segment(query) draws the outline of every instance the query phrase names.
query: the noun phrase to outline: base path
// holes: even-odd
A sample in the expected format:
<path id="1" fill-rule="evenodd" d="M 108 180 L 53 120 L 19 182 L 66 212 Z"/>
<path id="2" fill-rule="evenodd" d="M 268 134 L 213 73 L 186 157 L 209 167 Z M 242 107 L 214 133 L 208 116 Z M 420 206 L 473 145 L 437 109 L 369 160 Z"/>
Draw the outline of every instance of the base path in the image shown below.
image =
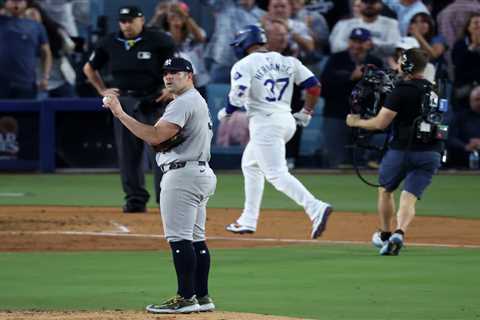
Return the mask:
<path id="1" fill-rule="evenodd" d="M 0 206 L 0 251 L 6 252 L 25 251 L 44 251 L 140 250 L 148 250 L 169 249 L 163 237 L 163 230 L 158 210 L 152 208 L 147 214 L 122 214 L 119 208 L 74 207 L 13 207 Z M 319 240 L 309 240 L 311 225 L 304 213 L 299 211 L 283 211 L 263 210 L 256 234 L 250 235 L 235 235 L 224 230 L 225 225 L 234 222 L 240 213 L 240 209 L 208 209 L 207 234 L 210 238 L 208 242 L 212 248 L 237 248 L 265 246 L 284 246 L 290 244 L 321 244 L 326 242 L 353 243 L 369 243 L 372 233 L 377 229 L 377 217 L 373 214 L 335 212 L 330 219 L 327 230 Z M 411 245 L 428 245 L 465 246 L 480 247 L 480 219 L 476 220 L 434 217 L 416 217 L 407 234 L 407 243 Z"/>

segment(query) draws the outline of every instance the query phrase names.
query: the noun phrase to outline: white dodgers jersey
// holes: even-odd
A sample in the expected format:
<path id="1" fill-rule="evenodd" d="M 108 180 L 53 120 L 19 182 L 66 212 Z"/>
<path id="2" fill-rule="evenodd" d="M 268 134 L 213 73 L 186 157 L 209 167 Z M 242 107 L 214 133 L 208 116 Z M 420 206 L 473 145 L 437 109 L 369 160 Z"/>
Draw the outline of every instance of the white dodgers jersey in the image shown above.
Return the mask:
<path id="1" fill-rule="evenodd" d="M 314 76 L 312 72 L 303 65 L 299 60 L 294 57 L 287 57 L 275 52 L 254 52 L 235 63 L 231 70 L 231 88 L 229 94 L 229 101 L 233 106 L 240 107 L 245 107 L 249 116 L 253 116 L 257 114 L 269 114 L 279 112 L 290 112 L 294 84 L 299 85 L 306 80 Z"/>

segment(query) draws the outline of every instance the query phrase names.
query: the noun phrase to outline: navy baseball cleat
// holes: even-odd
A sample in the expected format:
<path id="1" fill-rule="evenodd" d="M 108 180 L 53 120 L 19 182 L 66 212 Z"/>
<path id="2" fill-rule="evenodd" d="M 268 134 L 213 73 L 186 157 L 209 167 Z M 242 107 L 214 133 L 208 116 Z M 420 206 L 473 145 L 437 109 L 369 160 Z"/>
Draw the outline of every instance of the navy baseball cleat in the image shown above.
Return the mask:
<path id="1" fill-rule="evenodd" d="M 256 230 L 257 229 L 247 226 L 241 225 L 237 223 L 233 223 L 228 225 L 224 228 L 228 231 L 238 234 L 251 234 L 255 232 Z"/>
<path id="2" fill-rule="evenodd" d="M 324 207 L 324 208 L 322 212 L 317 215 L 313 222 L 313 225 L 311 235 L 311 239 L 315 239 L 321 236 L 324 231 L 325 231 L 327 223 L 329 217 L 333 211 L 333 207 L 328 204 Z"/>
<path id="3" fill-rule="evenodd" d="M 126 203 L 122 208 L 123 213 L 146 213 L 147 211 L 146 205 L 144 204 L 132 204 Z"/>
<path id="4" fill-rule="evenodd" d="M 162 314 L 172 314 L 185 313 L 200 312 L 200 306 L 198 301 L 194 295 L 191 299 L 184 298 L 178 295 L 168 300 L 159 305 L 152 304 L 147 306 L 146 309 L 149 313 Z"/>
<path id="5" fill-rule="evenodd" d="M 392 235 L 382 248 L 379 250 L 380 255 L 395 255 L 393 256 L 399 255 L 400 250 L 403 246 L 404 240 L 402 235 L 398 233 L 393 233 Z"/>
<path id="6" fill-rule="evenodd" d="M 379 249 L 380 249 L 389 241 L 383 241 L 381 238 L 381 232 L 379 231 L 377 231 L 373 233 L 371 241 L 373 246 Z"/>

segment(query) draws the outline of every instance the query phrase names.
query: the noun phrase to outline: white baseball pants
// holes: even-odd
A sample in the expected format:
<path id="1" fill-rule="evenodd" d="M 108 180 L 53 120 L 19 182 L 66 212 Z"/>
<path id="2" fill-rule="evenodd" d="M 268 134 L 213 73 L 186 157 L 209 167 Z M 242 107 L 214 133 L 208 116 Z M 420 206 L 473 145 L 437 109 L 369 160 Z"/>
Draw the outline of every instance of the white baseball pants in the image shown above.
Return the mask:
<path id="1" fill-rule="evenodd" d="M 275 113 L 268 116 L 264 115 L 256 115 L 250 118 L 249 126 L 250 134 L 250 140 L 245 149 L 242 158 L 242 170 L 244 177 L 245 198 L 244 209 L 237 222 L 238 224 L 251 227 L 256 229 L 259 216 L 264 187 L 265 178 L 278 190 L 282 192 L 304 208 L 311 221 L 317 216 L 320 207 L 324 207 L 325 203 L 315 198 L 304 186 L 300 181 L 288 172 L 285 145 L 294 135 L 296 128 L 295 120 L 290 113 Z"/>

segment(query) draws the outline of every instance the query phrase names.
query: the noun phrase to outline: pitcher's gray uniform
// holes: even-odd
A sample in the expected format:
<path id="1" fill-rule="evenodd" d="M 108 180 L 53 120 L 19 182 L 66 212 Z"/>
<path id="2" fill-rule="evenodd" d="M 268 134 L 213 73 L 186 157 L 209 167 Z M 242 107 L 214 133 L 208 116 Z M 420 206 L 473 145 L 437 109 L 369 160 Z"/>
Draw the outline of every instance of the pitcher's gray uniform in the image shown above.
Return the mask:
<path id="1" fill-rule="evenodd" d="M 157 153 L 156 161 L 164 173 L 161 183 L 160 207 L 164 230 L 167 241 L 171 242 L 185 240 L 196 242 L 205 240 L 206 205 L 209 197 L 214 193 L 216 185 L 216 177 L 208 164 L 210 157 L 210 148 L 212 137 L 212 126 L 207 104 L 203 98 L 196 89 L 192 88 L 179 96 L 168 105 L 161 119 L 177 125 L 182 128 L 182 133 L 186 139 L 182 144 L 165 153 Z"/>
<path id="2" fill-rule="evenodd" d="M 211 263 L 209 250 L 205 238 L 206 206 L 209 198 L 214 192 L 216 185 L 216 177 L 208 164 L 210 157 L 210 147 L 212 136 L 212 126 L 206 102 L 194 87 L 193 80 L 193 67 L 187 59 L 173 57 L 166 60 L 163 66 L 163 78 L 167 91 L 174 95 L 174 99 L 166 108 L 164 115 L 152 126 L 138 121 L 126 113 L 115 94 L 111 94 L 103 98 L 104 106 L 110 109 L 115 117 L 136 136 L 151 144 L 156 152 L 156 161 L 164 173 L 161 183 L 160 206 L 165 235 L 172 252 L 173 263 L 177 278 L 177 292 L 175 296 L 159 304 L 150 304 L 145 308 L 148 312 L 161 314 L 211 311 L 216 308 L 208 292 L 209 271 Z"/>

